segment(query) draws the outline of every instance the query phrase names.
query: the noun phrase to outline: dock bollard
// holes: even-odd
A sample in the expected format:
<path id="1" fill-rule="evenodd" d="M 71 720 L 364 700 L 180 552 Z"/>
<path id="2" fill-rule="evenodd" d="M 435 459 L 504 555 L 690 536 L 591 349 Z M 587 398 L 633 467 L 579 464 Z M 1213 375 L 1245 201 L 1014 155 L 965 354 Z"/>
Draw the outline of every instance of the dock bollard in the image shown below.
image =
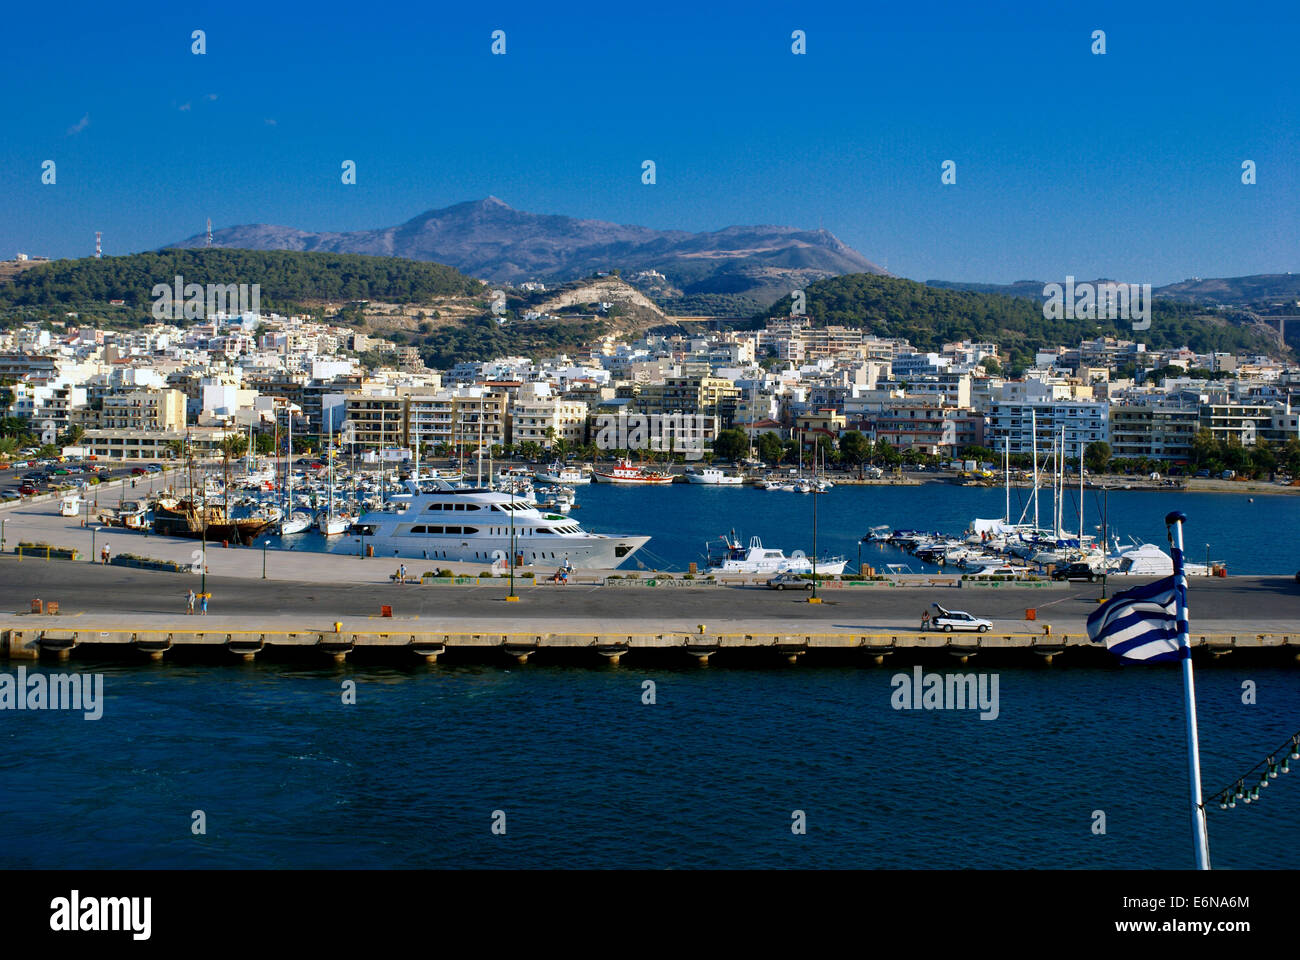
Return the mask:
<path id="1" fill-rule="evenodd" d="M 341 626 L 342 626 L 341 622 L 334 622 L 333 627 L 334 625 L 334 633 L 341 633 Z"/>
<path id="2" fill-rule="evenodd" d="M 702 635 L 705 631 L 706 627 L 705 623 L 697 625 L 698 629 L 698 633 Z"/>

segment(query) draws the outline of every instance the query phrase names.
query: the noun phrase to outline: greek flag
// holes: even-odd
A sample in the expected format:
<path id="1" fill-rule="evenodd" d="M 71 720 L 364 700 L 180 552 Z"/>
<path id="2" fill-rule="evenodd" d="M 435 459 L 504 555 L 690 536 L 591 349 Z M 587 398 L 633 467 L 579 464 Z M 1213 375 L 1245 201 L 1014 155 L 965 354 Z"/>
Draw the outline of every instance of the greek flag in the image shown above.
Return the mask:
<path id="1" fill-rule="evenodd" d="M 1187 630 L 1187 622 L 1179 623 L 1176 614 L 1179 591 L 1186 589 L 1184 577 L 1176 575 L 1117 594 L 1088 617 L 1087 627 L 1090 638 L 1095 642 L 1104 643 L 1109 651 L 1124 659 L 1151 662 L 1183 659 L 1189 652 L 1179 642 L 1180 633 Z"/>

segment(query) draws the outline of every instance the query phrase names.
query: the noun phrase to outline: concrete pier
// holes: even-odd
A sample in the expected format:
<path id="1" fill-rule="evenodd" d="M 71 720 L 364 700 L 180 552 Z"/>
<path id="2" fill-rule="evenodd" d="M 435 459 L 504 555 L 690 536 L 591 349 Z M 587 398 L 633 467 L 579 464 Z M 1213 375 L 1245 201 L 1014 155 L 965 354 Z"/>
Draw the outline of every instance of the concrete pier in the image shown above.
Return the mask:
<path id="1" fill-rule="evenodd" d="M 621 663 L 622 659 L 693 662 L 705 667 L 714 662 L 802 662 L 883 664 L 893 653 L 945 658 L 964 663 L 977 655 L 997 662 L 1048 663 L 1061 659 L 1081 665 L 1108 662 L 1105 651 L 1080 633 L 1046 637 L 1040 632 L 990 634 L 953 641 L 923 634 L 831 632 L 807 633 L 799 636 L 757 632 L 701 635 L 689 632 L 623 634 L 559 632 L 497 633 L 403 631 L 399 633 L 369 629 L 297 631 L 284 629 L 195 631 L 163 626 L 140 629 L 80 623 L 74 629 L 37 622 L 0 629 L 0 648 L 9 659 L 105 657 L 135 658 L 208 654 L 223 650 L 248 662 L 260 657 L 327 656 L 339 662 L 353 655 L 371 660 L 418 657 L 433 664 L 445 659 L 475 663 L 505 657 L 522 666 L 537 658 L 553 662 Z M 1300 633 L 1192 636 L 1196 652 L 1217 660 L 1227 654 L 1295 663 L 1300 652 Z"/>

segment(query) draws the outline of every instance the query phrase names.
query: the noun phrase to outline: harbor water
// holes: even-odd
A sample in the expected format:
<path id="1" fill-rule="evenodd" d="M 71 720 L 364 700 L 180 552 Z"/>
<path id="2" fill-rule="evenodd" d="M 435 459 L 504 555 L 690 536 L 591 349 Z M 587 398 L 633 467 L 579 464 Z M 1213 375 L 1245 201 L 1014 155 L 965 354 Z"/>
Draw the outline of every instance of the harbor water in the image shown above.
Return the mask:
<path id="1" fill-rule="evenodd" d="M 1005 489 L 926 483 L 911 486 L 837 486 L 825 495 L 762 491 L 754 488 L 674 484 L 666 486 L 617 486 L 594 484 L 577 487 L 577 507 L 570 516 L 590 532 L 648 535 L 653 539 L 623 567 L 630 569 L 686 570 L 690 562 L 701 562 L 710 539 L 715 553 L 723 546 L 719 538 L 733 530 L 744 540 L 757 535 L 770 547 L 813 554 L 813 499 L 817 500 L 817 555 L 840 555 L 857 564 L 860 538 L 876 525 L 960 535 L 975 518 L 1002 518 L 1006 507 Z M 1163 517 L 1173 509 L 1187 513 L 1186 550 L 1191 562 L 1204 562 L 1207 543 L 1211 560 L 1238 574 L 1294 574 L 1300 567 L 1300 498 L 1294 496 L 1113 490 L 1104 499 L 1099 491 L 1083 491 L 1084 533 L 1100 537 L 1104 509 L 1109 532 L 1119 535 L 1122 547 L 1134 540 L 1156 543 L 1167 550 Z M 270 541 L 284 548 L 359 553 L 361 542 L 351 535 L 325 539 L 313 532 Z M 861 562 L 882 569 L 886 563 L 906 563 L 917 573 L 937 570 L 894 548 L 875 544 L 861 544 Z M 1078 534 L 1079 490 L 1066 490 L 1063 529 L 1066 536 Z M 1020 520 L 1029 495 L 1028 488 L 1011 489 L 1011 520 Z M 1050 492 L 1039 491 L 1039 522 L 1049 527 L 1052 515 Z M 1024 515 L 1032 522 L 1032 507 Z"/>
<path id="2" fill-rule="evenodd" d="M 272 868 L 424 867 L 599 868 L 1189 868 L 1192 860 L 1181 686 L 1175 667 L 1040 667 L 998 670 L 998 717 L 985 721 L 973 710 L 895 710 L 890 677 L 912 667 L 898 656 L 884 668 L 655 670 L 546 667 L 305 668 L 269 663 L 222 666 L 77 664 L 105 674 L 103 718 L 90 722 L 76 712 L 7 712 L 0 766 L 0 864 L 5 867 Z M 1196 668 L 1206 791 L 1231 782 L 1295 731 L 1300 699 L 1295 670 L 1233 665 L 1230 659 Z M 1216 869 L 1297 868 L 1300 862 L 1292 832 L 1300 811 L 1300 771 L 1274 780 L 1257 803 L 1209 812 L 1210 849 Z M 1257 684 L 1257 704 L 1242 704 L 1242 680 Z M 345 680 L 356 681 L 356 704 L 342 703 Z M 792 833 L 795 811 L 802 811 L 807 833 Z M 203 811 L 206 833 L 193 832 L 195 811 Z M 647 680 L 654 681 L 655 703 L 644 702 Z"/>

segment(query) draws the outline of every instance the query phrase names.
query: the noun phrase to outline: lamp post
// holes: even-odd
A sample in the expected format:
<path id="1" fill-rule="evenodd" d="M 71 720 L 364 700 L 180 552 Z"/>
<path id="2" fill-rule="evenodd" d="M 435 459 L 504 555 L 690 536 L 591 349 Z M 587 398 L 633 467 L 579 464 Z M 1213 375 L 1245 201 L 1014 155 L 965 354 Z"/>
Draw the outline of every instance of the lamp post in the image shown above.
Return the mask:
<path id="1" fill-rule="evenodd" d="M 0 518 L 0 553 L 3 553 L 5 542 L 4 527 L 7 522 L 7 518 Z"/>
<path id="2" fill-rule="evenodd" d="M 1103 494 L 1102 498 L 1103 510 L 1102 535 L 1102 600 L 1106 600 L 1107 579 L 1109 568 L 1108 519 L 1108 497 L 1109 487 L 1103 487 Z"/>
<path id="3" fill-rule="evenodd" d="M 1205 569 L 1207 578 L 1211 573 L 1210 566 L 1210 545 L 1205 543 L 1206 557 Z"/>
<path id="4" fill-rule="evenodd" d="M 206 530 L 207 520 L 206 487 L 203 503 L 203 515 L 201 547 L 201 585 L 200 594 L 206 594 Z"/>
<path id="5" fill-rule="evenodd" d="M 818 602 L 817 591 L 817 505 L 820 494 L 814 482 L 811 494 L 813 501 L 813 533 L 812 544 L 813 548 L 812 565 L 812 574 L 813 580 L 811 600 Z"/>
<path id="6" fill-rule="evenodd" d="M 271 542 L 268 540 L 263 540 L 263 551 L 262 579 L 266 579 L 267 548 Z"/>
<path id="7" fill-rule="evenodd" d="M 507 601 L 517 601 L 514 585 L 515 565 L 517 555 L 516 550 L 514 516 L 514 484 L 511 480 L 509 484 L 510 496 L 510 542 L 509 571 L 510 583 Z"/>

